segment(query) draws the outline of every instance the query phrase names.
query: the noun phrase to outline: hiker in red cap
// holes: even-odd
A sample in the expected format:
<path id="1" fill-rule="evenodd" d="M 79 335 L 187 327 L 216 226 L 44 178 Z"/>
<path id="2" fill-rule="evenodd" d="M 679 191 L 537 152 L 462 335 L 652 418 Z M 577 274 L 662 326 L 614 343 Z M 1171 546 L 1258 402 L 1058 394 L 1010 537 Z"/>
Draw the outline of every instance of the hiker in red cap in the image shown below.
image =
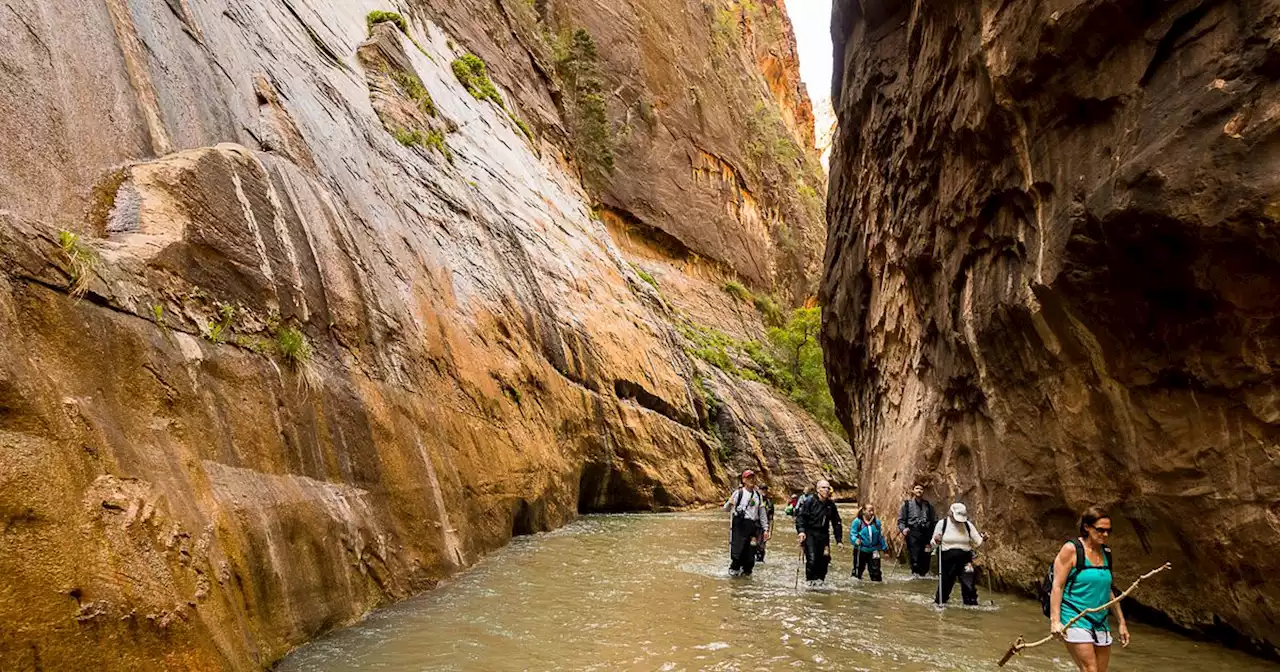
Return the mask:
<path id="1" fill-rule="evenodd" d="M 742 486 L 734 491 L 723 505 L 723 509 L 732 513 L 730 544 L 731 565 L 729 570 L 731 575 L 751 576 L 756 560 L 756 547 L 769 538 L 770 532 L 765 497 L 756 487 L 756 480 L 754 472 L 748 469 L 741 474 Z"/>

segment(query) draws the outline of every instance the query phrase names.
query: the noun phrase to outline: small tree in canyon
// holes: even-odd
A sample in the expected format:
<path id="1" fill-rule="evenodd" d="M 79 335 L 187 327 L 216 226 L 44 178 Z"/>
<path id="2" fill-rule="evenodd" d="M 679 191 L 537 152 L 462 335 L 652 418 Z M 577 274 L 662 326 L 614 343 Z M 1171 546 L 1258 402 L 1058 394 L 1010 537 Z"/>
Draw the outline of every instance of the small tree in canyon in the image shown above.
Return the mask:
<path id="1" fill-rule="evenodd" d="M 796 308 L 782 327 L 770 327 L 768 334 L 778 365 L 781 387 L 787 390 L 793 400 L 808 411 L 826 428 L 842 436 L 844 432 L 835 415 L 834 403 L 827 384 L 822 350 L 818 338 L 821 322 L 821 308 Z"/>
<path id="2" fill-rule="evenodd" d="M 574 151 L 588 180 L 597 186 L 605 184 L 614 167 L 612 126 L 608 116 L 604 78 L 599 68 L 597 47 L 593 38 L 585 29 L 578 29 L 565 39 L 558 40 L 555 46 L 558 72 L 574 105 L 568 110 L 573 138 Z"/>

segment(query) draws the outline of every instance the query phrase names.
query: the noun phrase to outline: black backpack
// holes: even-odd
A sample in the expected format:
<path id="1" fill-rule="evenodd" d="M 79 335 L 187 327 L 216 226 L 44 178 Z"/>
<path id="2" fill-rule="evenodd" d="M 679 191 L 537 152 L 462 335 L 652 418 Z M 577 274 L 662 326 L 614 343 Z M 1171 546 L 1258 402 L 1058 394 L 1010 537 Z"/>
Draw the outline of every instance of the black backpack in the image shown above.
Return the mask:
<path id="1" fill-rule="evenodd" d="M 1050 615 L 1051 602 L 1054 574 L 1054 565 L 1051 561 L 1046 574 L 1039 587 L 1038 593 L 1043 615 L 1047 617 Z M 1068 542 L 1073 545 L 1076 553 L 1076 561 L 1074 569 L 1069 574 L 1067 582 L 1064 586 L 1064 592 L 1077 575 L 1086 568 L 1086 559 L 1083 545 L 1079 539 L 1072 539 Z M 1102 548 L 1105 559 L 1104 569 L 1113 570 L 1113 565 L 1111 549 L 1105 544 Z"/>

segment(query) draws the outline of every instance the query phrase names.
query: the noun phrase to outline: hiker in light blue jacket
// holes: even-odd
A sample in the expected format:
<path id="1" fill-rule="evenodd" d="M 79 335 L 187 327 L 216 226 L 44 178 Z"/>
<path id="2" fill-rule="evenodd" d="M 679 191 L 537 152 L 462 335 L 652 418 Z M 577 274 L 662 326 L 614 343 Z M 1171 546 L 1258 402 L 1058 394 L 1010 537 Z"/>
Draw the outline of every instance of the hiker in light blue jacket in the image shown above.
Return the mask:
<path id="1" fill-rule="evenodd" d="M 875 515 L 874 505 L 869 504 L 864 506 L 850 528 L 849 539 L 853 547 L 853 571 L 850 575 L 862 579 L 864 570 L 870 569 L 870 580 L 878 582 L 882 580 L 881 567 L 881 553 L 888 548 L 882 533 L 882 523 Z"/>

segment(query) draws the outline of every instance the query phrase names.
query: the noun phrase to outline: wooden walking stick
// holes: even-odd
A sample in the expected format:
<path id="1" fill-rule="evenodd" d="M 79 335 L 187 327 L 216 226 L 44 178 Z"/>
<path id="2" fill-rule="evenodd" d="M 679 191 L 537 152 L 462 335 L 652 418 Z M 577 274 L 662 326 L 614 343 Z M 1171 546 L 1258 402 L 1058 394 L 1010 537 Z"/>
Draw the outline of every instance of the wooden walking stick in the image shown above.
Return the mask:
<path id="1" fill-rule="evenodd" d="M 1167 562 L 1159 567 L 1137 578 L 1128 589 L 1104 604 L 1097 607 L 1086 609 L 1062 626 L 1064 631 L 1069 628 L 1077 621 L 1087 614 L 1106 610 L 1126 597 L 1143 581 L 1161 572 L 1171 568 L 1171 564 Z M 999 661 L 998 666 L 1002 667 L 1014 656 L 1026 649 L 1037 647 L 1049 642 L 1053 638 L 1052 634 L 1034 642 L 1026 643 L 1020 635 L 1013 644 Z"/>

